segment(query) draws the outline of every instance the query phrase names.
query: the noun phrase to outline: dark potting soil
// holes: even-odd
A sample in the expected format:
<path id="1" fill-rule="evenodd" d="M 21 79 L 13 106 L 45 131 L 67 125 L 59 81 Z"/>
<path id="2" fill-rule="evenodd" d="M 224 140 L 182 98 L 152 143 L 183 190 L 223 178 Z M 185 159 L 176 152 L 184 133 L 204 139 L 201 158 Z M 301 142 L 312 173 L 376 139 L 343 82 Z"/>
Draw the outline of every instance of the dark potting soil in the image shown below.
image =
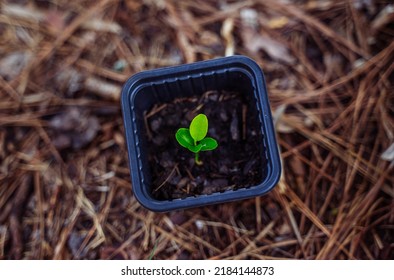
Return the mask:
<path id="1" fill-rule="evenodd" d="M 149 111 L 145 115 L 148 144 L 148 159 L 152 178 L 151 195 L 158 200 L 168 200 L 245 188 L 261 183 L 265 176 L 265 168 L 266 164 L 263 147 L 260 126 L 256 117 L 251 116 L 248 105 L 239 93 L 213 91 L 209 91 L 198 97 L 177 99 L 170 103 L 156 105 Z M 175 138 L 175 134 L 178 128 L 188 128 L 192 119 L 199 113 L 207 114 L 209 125 L 207 137 L 213 137 L 218 141 L 219 147 L 212 151 L 200 152 L 200 159 L 204 164 L 200 166 L 194 163 L 194 154 L 179 145 Z"/>

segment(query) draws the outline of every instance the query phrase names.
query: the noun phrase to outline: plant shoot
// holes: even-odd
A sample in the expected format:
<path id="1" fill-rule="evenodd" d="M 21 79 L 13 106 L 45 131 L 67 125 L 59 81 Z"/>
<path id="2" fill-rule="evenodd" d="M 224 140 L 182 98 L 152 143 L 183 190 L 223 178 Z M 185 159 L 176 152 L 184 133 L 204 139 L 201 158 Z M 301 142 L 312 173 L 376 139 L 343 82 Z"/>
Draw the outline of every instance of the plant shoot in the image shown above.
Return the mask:
<path id="1" fill-rule="evenodd" d="M 213 150 L 217 148 L 218 144 L 216 140 L 210 137 L 206 137 L 208 130 L 208 121 L 207 116 L 203 114 L 198 114 L 192 121 L 189 128 L 181 128 L 177 130 L 175 137 L 179 144 L 183 147 L 194 153 L 195 153 L 195 163 L 198 165 L 202 165 L 202 161 L 199 160 L 199 152 Z"/>

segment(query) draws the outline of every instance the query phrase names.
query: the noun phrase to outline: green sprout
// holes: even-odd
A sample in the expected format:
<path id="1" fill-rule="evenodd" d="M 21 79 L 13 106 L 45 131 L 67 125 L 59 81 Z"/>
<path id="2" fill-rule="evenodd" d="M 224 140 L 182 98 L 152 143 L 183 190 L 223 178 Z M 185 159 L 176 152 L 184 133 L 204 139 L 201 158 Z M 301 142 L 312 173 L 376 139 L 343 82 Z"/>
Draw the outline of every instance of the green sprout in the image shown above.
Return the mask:
<path id="1" fill-rule="evenodd" d="M 198 165 L 202 165 L 202 161 L 199 160 L 199 152 L 213 150 L 217 148 L 218 144 L 216 140 L 210 137 L 206 137 L 208 130 L 208 120 L 205 114 L 198 114 L 192 121 L 189 128 L 182 128 L 178 129 L 175 136 L 177 141 L 182 147 L 186 148 L 195 154 L 195 163 Z"/>

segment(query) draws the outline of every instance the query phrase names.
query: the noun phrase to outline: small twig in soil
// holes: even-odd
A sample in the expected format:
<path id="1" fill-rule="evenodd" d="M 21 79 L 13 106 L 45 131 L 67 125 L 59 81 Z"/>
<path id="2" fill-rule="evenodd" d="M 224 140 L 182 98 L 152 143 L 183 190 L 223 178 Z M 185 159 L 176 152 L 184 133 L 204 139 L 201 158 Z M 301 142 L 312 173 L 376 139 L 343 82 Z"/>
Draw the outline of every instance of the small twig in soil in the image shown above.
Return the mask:
<path id="1" fill-rule="evenodd" d="M 163 104 L 159 106 L 155 105 L 154 106 L 149 112 L 149 113 L 146 114 L 146 118 L 149 118 L 158 113 L 162 110 L 166 108 L 167 106 L 167 104 Z"/>
<path id="2" fill-rule="evenodd" d="M 200 104 L 191 112 L 194 114 L 201 110 L 204 105 L 205 104 Z"/>
<path id="3" fill-rule="evenodd" d="M 166 184 L 168 180 L 170 180 L 174 174 L 175 170 L 176 172 L 178 168 L 178 164 L 176 164 L 170 173 L 167 177 L 153 192 L 157 192 L 160 188 Z"/>
<path id="4" fill-rule="evenodd" d="M 149 127 L 147 113 L 148 112 L 144 111 L 144 123 L 147 135 L 150 141 L 151 139 L 152 141 L 153 136 L 152 138 L 152 134 Z"/>
<path id="5" fill-rule="evenodd" d="M 31 180 L 31 174 L 26 174 L 23 179 L 19 188 L 18 189 L 14 199 L 13 204 L 12 210 L 9 219 L 10 228 L 12 243 L 12 247 L 10 255 L 12 257 L 15 259 L 22 259 L 23 245 L 21 222 L 20 220 L 23 215 L 22 215 L 25 208 L 26 202 L 30 194 L 32 189 Z"/>
<path id="6" fill-rule="evenodd" d="M 187 167 L 185 167 L 185 171 L 186 171 L 188 175 L 191 180 L 195 180 L 195 178 Z"/>

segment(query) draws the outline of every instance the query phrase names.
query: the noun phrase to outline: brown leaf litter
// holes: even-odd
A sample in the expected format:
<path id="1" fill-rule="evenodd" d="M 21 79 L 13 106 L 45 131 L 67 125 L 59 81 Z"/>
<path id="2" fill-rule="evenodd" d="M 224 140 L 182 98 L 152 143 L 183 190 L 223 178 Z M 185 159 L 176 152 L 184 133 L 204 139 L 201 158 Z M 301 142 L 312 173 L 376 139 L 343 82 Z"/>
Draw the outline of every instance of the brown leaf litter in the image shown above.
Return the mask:
<path id="1" fill-rule="evenodd" d="M 394 57 L 393 28 L 393 8 L 389 1 L 280 1 L 184 0 L 152 1 L 85 0 L 81 1 L 3 1 L 0 16 L 0 259 L 348 259 L 394 259 L 393 157 L 394 113 L 393 84 Z M 275 190 L 265 196 L 236 202 L 163 214 L 153 213 L 141 207 L 132 194 L 119 99 L 121 86 L 132 74 L 144 70 L 213 58 L 230 54 L 242 54 L 253 58 L 264 70 L 283 163 L 283 176 Z M 244 137 L 241 130 L 233 137 Z"/>

